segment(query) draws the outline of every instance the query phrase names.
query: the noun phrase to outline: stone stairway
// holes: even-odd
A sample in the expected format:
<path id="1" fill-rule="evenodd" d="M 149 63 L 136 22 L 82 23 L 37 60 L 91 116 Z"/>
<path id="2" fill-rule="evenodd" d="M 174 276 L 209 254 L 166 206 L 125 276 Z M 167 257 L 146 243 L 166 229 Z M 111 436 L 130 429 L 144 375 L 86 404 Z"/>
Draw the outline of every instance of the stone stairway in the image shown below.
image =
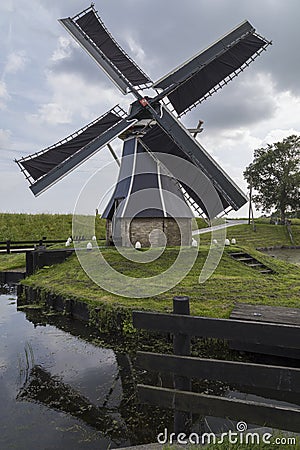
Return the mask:
<path id="1" fill-rule="evenodd" d="M 234 252 L 230 253 L 230 256 L 237 261 L 241 262 L 247 265 L 247 266 L 257 270 L 261 273 L 264 274 L 272 274 L 275 272 L 270 268 L 268 267 L 264 264 L 260 262 L 254 257 L 245 252 L 239 251 L 241 252 Z"/>

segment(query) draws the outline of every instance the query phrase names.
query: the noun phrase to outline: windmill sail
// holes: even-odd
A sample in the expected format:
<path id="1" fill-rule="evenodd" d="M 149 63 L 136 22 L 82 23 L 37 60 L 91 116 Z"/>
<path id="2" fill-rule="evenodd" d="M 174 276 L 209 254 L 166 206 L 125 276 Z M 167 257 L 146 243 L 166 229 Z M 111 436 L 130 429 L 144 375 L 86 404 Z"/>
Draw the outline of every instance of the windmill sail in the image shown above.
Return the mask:
<path id="1" fill-rule="evenodd" d="M 92 7 L 74 18 L 61 19 L 60 22 L 68 31 L 101 67 L 125 95 L 133 87 L 146 87 L 151 85 L 151 80 L 126 53 L 118 44 L 110 34 L 101 20 Z"/>
<path id="2" fill-rule="evenodd" d="M 119 107 L 113 108 L 98 119 L 68 138 L 40 152 L 21 159 L 17 162 L 31 184 L 30 188 L 36 196 L 63 177 L 119 135 L 124 139 L 123 155 L 130 154 L 129 162 L 122 160 L 118 183 L 110 201 L 103 214 L 110 221 L 118 208 L 124 217 L 133 214 L 128 198 L 137 192 L 143 192 L 152 187 L 159 191 L 159 196 L 144 202 L 142 216 L 157 214 L 163 217 L 167 216 L 165 192 L 174 194 L 179 199 L 191 200 L 192 207 L 196 210 L 200 209 L 211 218 L 232 208 L 238 210 L 248 201 L 247 197 L 173 114 L 165 107 L 162 100 L 167 97 L 179 116 L 183 114 L 202 101 L 235 77 L 271 43 L 257 34 L 249 22 L 245 21 L 219 40 L 153 84 L 150 79 L 126 53 L 114 39 L 105 26 L 92 5 L 72 18 L 60 19 L 60 22 L 71 35 L 98 64 L 124 94 L 131 92 L 136 99 L 130 106 L 128 115 Z M 191 183 L 181 183 L 181 170 L 172 171 L 170 155 L 185 159 L 199 169 Z M 145 165 L 155 173 L 151 175 L 137 172 L 139 162 L 146 160 Z M 158 91 L 154 97 L 146 96 L 139 91 L 151 87 Z M 119 208 L 124 199 L 124 209 Z M 192 189 L 196 182 L 196 192 Z M 163 166 L 166 173 L 160 172 Z M 144 153 L 145 148 L 151 155 Z M 216 201 L 216 190 L 219 196 Z"/>
<path id="3" fill-rule="evenodd" d="M 229 82 L 271 43 L 258 35 L 254 34 L 255 30 L 248 21 L 244 21 L 243 23 L 205 50 L 196 55 L 185 63 L 161 79 L 154 83 L 153 87 L 157 89 L 166 89 L 169 93 L 168 98 L 178 114 L 181 115 L 196 105 L 200 103 L 214 92 Z"/>
<path id="4" fill-rule="evenodd" d="M 95 121 L 65 139 L 50 147 L 38 153 L 16 161 L 24 172 L 31 183 L 30 189 L 36 196 L 56 182 L 91 156 L 102 147 L 115 138 L 118 134 L 132 126 L 135 121 L 127 120 L 122 117 L 125 113 L 118 105 Z"/>

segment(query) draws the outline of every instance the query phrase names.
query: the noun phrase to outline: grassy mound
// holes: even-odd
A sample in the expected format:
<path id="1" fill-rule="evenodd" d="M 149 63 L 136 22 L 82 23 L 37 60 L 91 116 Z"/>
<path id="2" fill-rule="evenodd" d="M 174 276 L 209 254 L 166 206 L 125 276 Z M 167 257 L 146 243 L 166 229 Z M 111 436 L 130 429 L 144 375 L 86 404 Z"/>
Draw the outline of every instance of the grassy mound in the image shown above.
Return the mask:
<path id="1" fill-rule="evenodd" d="M 106 291 L 91 281 L 81 267 L 75 255 L 62 264 L 43 269 L 25 281 L 25 284 L 35 287 L 39 287 L 70 298 L 78 298 L 92 305 L 97 306 L 103 304 L 111 306 L 163 311 L 172 311 L 172 298 L 176 295 L 189 295 L 191 302 L 191 314 L 215 317 L 228 317 L 235 303 L 240 302 L 295 307 L 299 306 L 300 287 L 299 278 L 299 268 L 294 266 L 264 255 L 252 249 L 251 254 L 274 270 L 277 274 L 265 275 L 232 259 L 229 254 L 231 250 L 226 249 L 217 269 L 208 281 L 199 285 L 198 278 L 210 247 L 202 246 L 194 266 L 187 276 L 176 286 L 167 292 L 156 296 L 144 299 L 136 299 L 116 296 Z M 179 249 L 166 249 L 162 256 L 154 263 L 145 265 L 127 261 L 113 249 L 106 249 L 102 252 L 105 258 L 115 270 L 126 275 L 137 277 L 150 277 L 170 267 L 176 258 Z M 96 252 L 90 254 L 94 265 L 101 270 Z M 127 287 L 125 281 L 123 287 L 125 294 Z"/>
<path id="2" fill-rule="evenodd" d="M 226 248 L 219 265 L 211 278 L 203 284 L 199 284 L 198 278 L 207 255 L 211 238 L 210 233 L 202 234 L 200 251 L 193 268 L 179 284 L 166 293 L 145 299 L 135 299 L 113 295 L 105 291 L 90 280 L 81 267 L 75 255 L 62 264 L 40 270 L 33 276 L 25 280 L 26 284 L 67 296 L 81 299 L 93 305 L 106 304 L 104 305 L 164 311 L 172 310 L 172 299 L 174 295 L 189 295 L 191 300 L 191 312 L 198 315 L 217 317 L 228 317 L 235 302 L 253 303 L 299 307 L 300 287 L 298 267 L 275 259 L 256 251 L 256 247 L 262 247 L 291 244 L 286 228 L 279 225 L 271 225 L 262 221 L 256 221 L 256 231 L 253 231 L 252 225 L 241 225 L 227 229 L 227 237 L 236 239 L 238 246 Z M 35 215 L 17 214 L 0 214 L 0 240 L 11 239 L 15 240 L 36 239 L 46 235 L 48 239 L 64 239 L 72 234 L 72 215 L 40 214 Z M 135 277 L 149 277 L 168 269 L 177 258 L 178 248 L 168 248 L 159 259 L 150 264 L 137 264 L 126 260 L 113 248 L 103 249 L 103 255 L 116 271 Z M 277 272 L 272 275 L 264 275 L 232 259 L 229 252 L 241 248 Z M 23 253 L 18 255 L 0 255 L 0 270 L 17 268 L 26 265 Z M 98 239 L 105 238 L 105 221 L 97 217 L 96 235 Z M 300 245 L 300 225 L 294 222 L 292 230 L 296 245 Z M 99 264 L 96 255 L 91 254 L 95 265 Z M 199 219 L 199 227 L 204 227 L 205 223 Z M 123 285 L 125 294 L 127 284 Z"/>

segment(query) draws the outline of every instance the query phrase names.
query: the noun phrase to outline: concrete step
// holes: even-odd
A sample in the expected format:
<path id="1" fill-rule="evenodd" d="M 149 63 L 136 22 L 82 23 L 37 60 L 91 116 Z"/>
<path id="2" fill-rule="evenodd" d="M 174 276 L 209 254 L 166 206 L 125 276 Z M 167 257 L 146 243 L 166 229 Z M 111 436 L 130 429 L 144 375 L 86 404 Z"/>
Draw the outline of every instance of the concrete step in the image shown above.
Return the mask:
<path id="1" fill-rule="evenodd" d="M 234 258 L 238 261 L 244 262 L 248 261 L 252 261 L 255 259 L 251 257 L 236 257 Z"/>
<path id="2" fill-rule="evenodd" d="M 265 265 L 261 263 L 257 262 L 253 263 L 246 264 L 250 267 L 265 267 Z"/>
<path id="3" fill-rule="evenodd" d="M 258 270 L 262 274 L 271 274 L 275 272 L 264 264 L 260 262 L 254 257 L 253 257 L 245 252 L 235 252 L 231 253 L 230 252 L 230 256 L 237 261 L 242 263 L 246 265 L 251 268 Z M 261 270 L 258 269 L 263 269 Z"/>

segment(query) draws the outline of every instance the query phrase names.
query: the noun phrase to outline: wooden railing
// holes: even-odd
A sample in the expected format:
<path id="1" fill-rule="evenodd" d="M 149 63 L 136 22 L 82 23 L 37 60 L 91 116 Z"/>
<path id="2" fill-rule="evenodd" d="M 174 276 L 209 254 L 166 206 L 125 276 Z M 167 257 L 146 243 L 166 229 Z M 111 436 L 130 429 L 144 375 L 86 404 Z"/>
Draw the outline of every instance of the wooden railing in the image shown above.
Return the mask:
<path id="1" fill-rule="evenodd" d="M 46 247 L 57 243 L 65 243 L 67 239 L 61 240 L 48 240 L 45 238 L 41 238 L 43 239 L 30 240 L 14 241 L 12 240 L 0 241 L 0 252 L 9 254 L 13 252 L 16 253 L 23 253 L 29 250 L 33 250 L 38 246 L 42 246 Z"/>
<path id="2" fill-rule="evenodd" d="M 300 327 L 296 326 L 226 319 L 217 319 L 193 316 L 189 316 L 189 299 L 185 297 L 174 297 L 174 314 L 167 314 L 137 311 L 133 311 L 133 324 L 135 328 L 160 331 L 173 334 L 173 345 L 174 355 L 160 354 L 145 352 L 137 352 L 137 365 L 144 370 L 170 373 L 174 374 L 174 389 L 138 384 L 138 393 L 140 402 L 158 406 L 174 410 L 174 433 L 189 432 L 191 424 L 191 413 L 221 417 L 225 417 L 234 420 L 241 420 L 259 425 L 299 432 L 300 416 L 300 406 L 290 407 L 262 401 L 249 401 L 202 394 L 191 391 L 191 379 L 195 378 L 209 380 L 216 380 L 234 385 L 251 387 L 251 391 L 257 389 L 260 394 L 263 389 L 273 392 L 280 391 L 280 398 L 285 401 L 292 399 L 297 402 L 300 397 L 300 369 L 287 367 L 190 357 L 190 341 L 192 336 L 249 342 L 259 344 L 278 346 L 282 348 L 292 348 L 300 352 Z"/>

